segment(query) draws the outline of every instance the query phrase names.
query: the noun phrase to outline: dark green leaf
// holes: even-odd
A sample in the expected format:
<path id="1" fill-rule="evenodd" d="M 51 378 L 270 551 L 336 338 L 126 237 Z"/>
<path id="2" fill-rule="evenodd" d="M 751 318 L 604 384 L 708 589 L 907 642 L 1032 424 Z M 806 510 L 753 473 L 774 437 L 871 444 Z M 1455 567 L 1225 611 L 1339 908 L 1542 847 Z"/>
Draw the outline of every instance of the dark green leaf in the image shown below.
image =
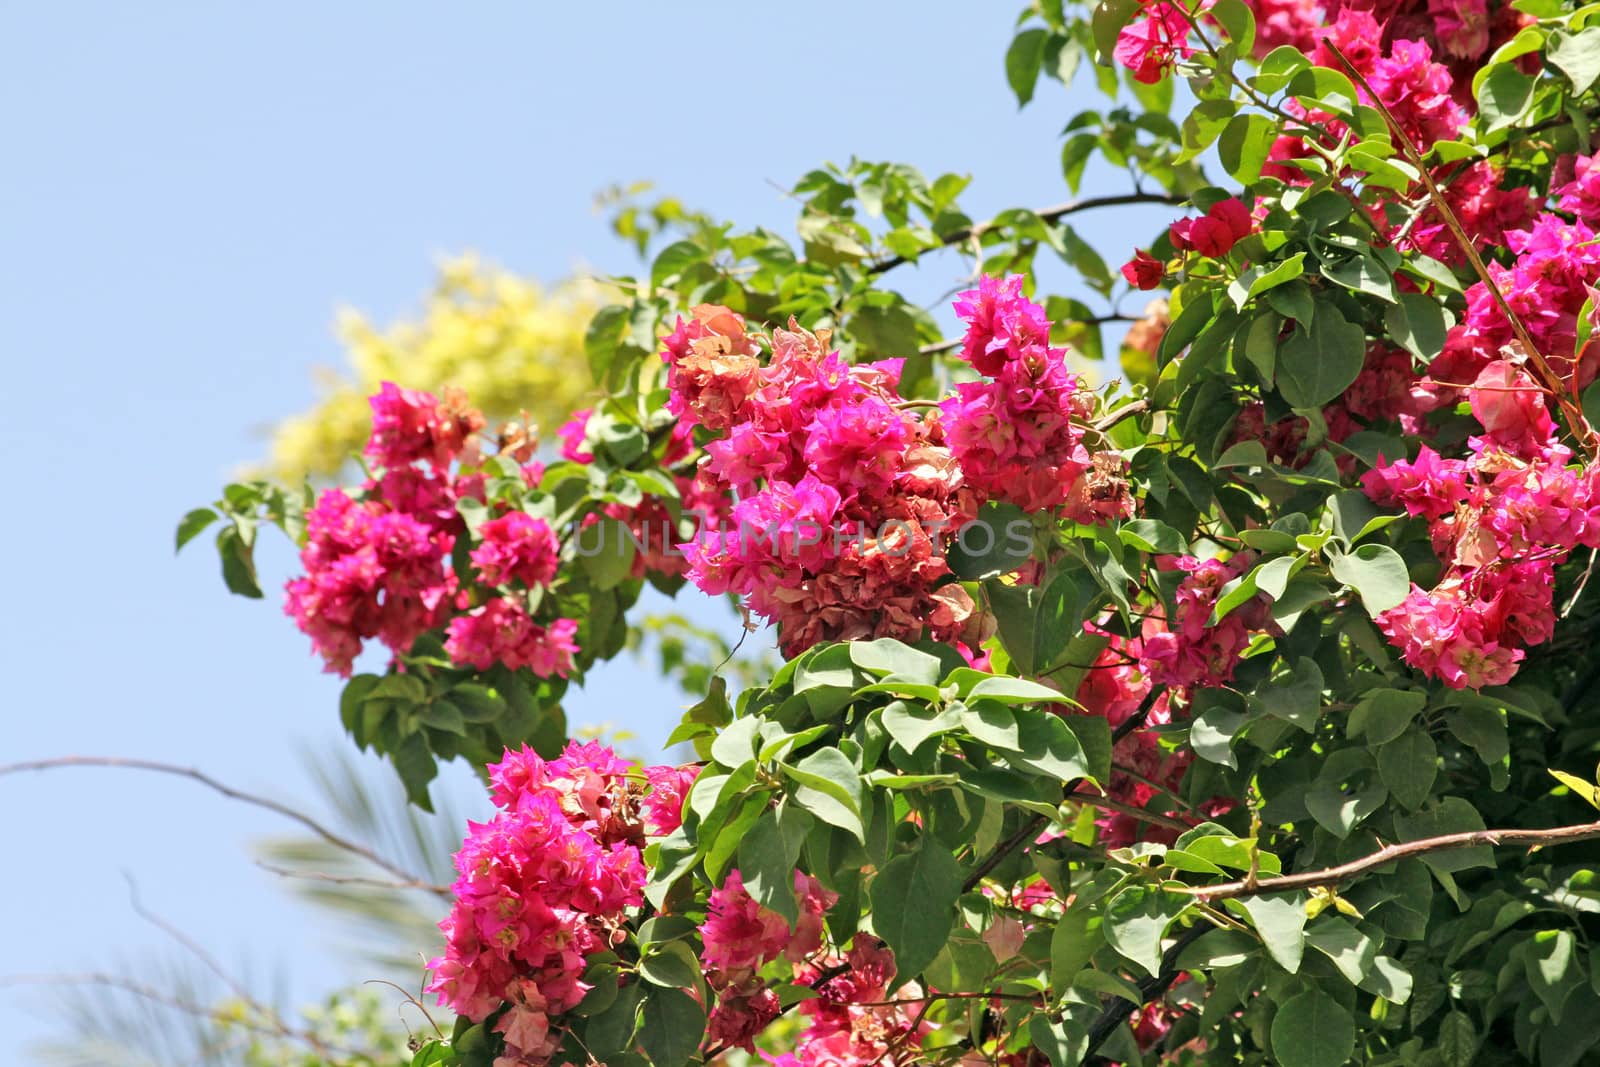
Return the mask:
<path id="1" fill-rule="evenodd" d="M 1310 328 L 1299 323 L 1280 347 L 1276 377 L 1277 389 L 1291 406 L 1298 409 L 1317 408 L 1335 399 L 1357 378 L 1364 363 L 1366 346 L 1364 332 L 1360 326 L 1346 321 L 1335 306 L 1325 303 L 1318 306 Z"/>
<path id="2" fill-rule="evenodd" d="M 644 999 L 643 1021 L 639 1036 L 639 1042 L 655 1067 L 683 1067 L 698 1050 L 706 1031 L 706 1016 L 701 1006 L 691 995 L 678 989 L 651 989 Z"/>
<path id="3" fill-rule="evenodd" d="M 1344 1067 L 1350 1060 L 1355 1048 L 1356 1029 L 1349 1012 L 1336 1000 L 1317 989 L 1309 989 L 1280 1004 L 1273 1016 L 1271 1031 L 1272 1050 L 1275 1062 L 1283 1067 Z"/>
<path id="4" fill-rule="evenodd" d="M 873 879 L 869 889 L 874 928 L 896 954 L 896 985 L 914 978 L 940 953 L 955 923 L 955 902 L 961 891 L 964 877 L 962 868 L 951 853 L 932 836 L 924 834 L 912 851 L 893 858 Z"/>

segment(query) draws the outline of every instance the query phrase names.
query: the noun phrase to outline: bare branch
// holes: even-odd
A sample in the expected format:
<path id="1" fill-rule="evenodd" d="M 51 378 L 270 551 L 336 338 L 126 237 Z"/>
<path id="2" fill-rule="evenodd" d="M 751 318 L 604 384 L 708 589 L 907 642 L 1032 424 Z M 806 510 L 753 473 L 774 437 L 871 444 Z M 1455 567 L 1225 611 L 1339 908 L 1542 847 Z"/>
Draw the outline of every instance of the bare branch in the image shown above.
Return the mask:
<path id="1" fill-rule="evenodd" d="M 1043 222 L 1051 223 L 1070 215 L 1099 208 L 1147 203 L 1152 204 L 1180 205 L 1187 202 L 1187 198 L 1179 195 L 1136 192 L 1085 198 L 1050 207 L 1034 212 Z M 942 246 L 952 246 L 983 235 L 996 228 L 995 221 L 991 220 L 954 230 L 944 235 L 941 239 Z M 907 256 L 892 255 L 867 266 L 867 274 L 883 273 L 911 261 Z"/>
<path id="2" fill-rule="evenodd" d="M 182 777 L 198 782 L 223 796 L 271 811 L 298 823 L 331 845 L 360 857 L 404 881 L 422 884 L 422 880 L 387 860 L 371 849 L 336 833 L 310 816 L 273 799 L 235 789 L 198 770 L 158 761 L 135 758 L 84 756 L 67 756 L 19 762 L 0 765 L 0 776 L 25 772 L 74 767 L 101 767 L 142 770 Z M 448 891 L 438 887 L 432 887 L 442 896 L 448 896 Z"/>
<path id="3" fill-rule="evenodd" d="M 1205 902 L 1313 887 L 1332 886 L 1373 869 L 1405 858 L 1472 847 L 1507 845 L 1548 846 L 1600 838 L 1600 821 L 1546 829 L 1516 829 L 1469 831 L 1389 845 L 1364 858 L 1333 867 L 1258 880 L 1252 885 L 1243 880 L 1219 885 L 1190 887 L 1171 891 L 1188 893 Z"/>
<path id="4" fill-rule="evenodd" d="M 95 986 L 120 991 L 224 1028 L 232 1027 L 265 1036 L 286 1037 L 304 1044 L 323 1057 L 332 1054 L 353 1057 L 371 1057 L 370 1051 L 331 1045 L 310 1032 L 257 1021 L 227 1008 L 204 1005 L 119 975 L 105 972 L 0 975 L 0 988 L 19 986 L 47 987 L 52 986 L 82 987 Z M 259 1009 L 259 1004 L 250 999 L 248 1006 Z"/>
<path id="5" fill-rule="evenodd" d="M 339 875 L 318 871 L 289 868 L 258 860 L 255 865 L 266 871 L 282 877 L 344 885 L 351 885 L 390 890 L 421 890 L 440 895 L 449 895 L 450 890 L 448 886 L 417 880 L 392 880 L 354 875 Z"/>

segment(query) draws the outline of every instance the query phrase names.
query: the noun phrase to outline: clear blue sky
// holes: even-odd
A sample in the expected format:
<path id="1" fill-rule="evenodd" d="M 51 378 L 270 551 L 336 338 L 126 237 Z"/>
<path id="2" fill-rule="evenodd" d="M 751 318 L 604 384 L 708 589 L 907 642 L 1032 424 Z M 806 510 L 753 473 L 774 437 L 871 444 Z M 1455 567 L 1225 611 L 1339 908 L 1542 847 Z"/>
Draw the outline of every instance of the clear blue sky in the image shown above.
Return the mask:
<path id="1" fill-rule="evenodd" d="M 1001 73 L 1016 4 L 828 1 L 803 4 L 148 4 L 0 3 L 0 247 L 0 349 L 9 399 L 0 432 L 9 466 L 0 543 L 13 568 L 3 620 L 0 761 L 75 753 L 147 756 L 200 767 L 236 785 L 292 799 L 310 795 L 294 746 L 348 744 L 337 727 L 337 680 L 322 674 L 274 596 L 294 561 L 280 544 L 264 554 L 267 603 L 227 597 L 207 545 L 173 559 L 172 524 L 261 448 L 256 429 L 309 404 L 312 366 L 339 361 L 329 324 L 340 302 L 386 319 L 415 308 L 439 254 L 471 249 L 529 275 L 554 280 L 580 263 L 626 270 L 633 260 L 589 208 L 595 190 L 640 177 L 724 217 L 787 228 L 794 213 L 777 190 L 820 161 L 858 155 L 974 174 L 967 200 L 973 213 L 1062 201 L 1058 130 L 1074 109 L 1057 85 L 1019 115 Z M 146 902 L 228 959 L 284 968 L 298 997 L 365 977 L 328 947 L 328 929 L 250 861 L 246 842 L 290 827 L 183 782 L 120 771 L 78 770 L 0 779 L 0 974 L 100 968 L 167 945 L 131 912 L 120 871 L 135 873 Z M 653 746 L 678 718 L 680 697 L 624 661 L 572 702 L 576 720 L 620 722 Z M 50 1030 L 47 994 L 0 994 L 0 1028 L 13 1048 Z M 1120 214 L 1087 225 L 1110 259 L 1147 240 L 1165 212 Z M 960 262 L 949 257 L 927 272 L 930 292 L 959 281 Z"/>

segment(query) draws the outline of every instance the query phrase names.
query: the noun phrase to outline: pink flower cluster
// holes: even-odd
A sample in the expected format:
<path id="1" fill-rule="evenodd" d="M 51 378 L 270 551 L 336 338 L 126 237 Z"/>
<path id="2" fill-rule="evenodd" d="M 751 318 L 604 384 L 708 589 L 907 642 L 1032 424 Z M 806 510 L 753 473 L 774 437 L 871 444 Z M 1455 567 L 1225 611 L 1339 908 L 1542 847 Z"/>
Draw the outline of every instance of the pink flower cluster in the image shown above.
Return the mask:
<path id="1" fill-rule="evenodd" d="M 1230 197 L 1217 202 L 1200 217 L 1180 219 L 1169 227 L 1169 239 L 1174 249 L 1181 251 L 1194 250 L 1209 258 L 1219 258 L 1227 254 L 1238 241 L 1242 240 L 1256 229 L 1256 224 L 1248 207 L 1239 199 Z"/>
<path id="2" fill-rule="evenodd" d="M 1380 463 L 1362 478 L 1363 489 L 1379 504 L 1403 506 L 1409 515 L 1428 519 L 1434 548 L 1445 568 L 1433 590 L 1413 586 L 1405 602 L 1379 616 L 1376 622 L 1413 667 L 1458 689 L 1504 684 L 1514 675 L 1526 647 L 1548 641 L 1554 630 L 1554 568 L 1575 546 L 1600 547 L 1600 479 L 1595 468 L 1579 471 L 1568 466 L 1573 454 L 1560 442 L 1542 393 L 1525 372 L 1500 359 L 1485 366 L 1466 393 L 1485 434 L 1469 438 L 1470 457 L 1448 460 L 1424 445 L 1415 460 Z"/>
<path id="3" fill-rule="evenodd" d="M 926 1061 L 918 1039 L 935 1028 L 921 1018 L 922 987 L 916 982 L 904 983 L 889 996 L 889 983 L 896 973 L 893 954 L 880 940 L 859 932 L 842 960 L 820 960 L 807 965 L 801 978 L 815 986 L 818 996 L 803 1002 L 800 1009 L 808 1023 L 796 1040 L 796 1052 L 783 1054 L 772 1061 L 774 1067 L 906 1067 Z M 819 980 L 823 969 L 840 963 L 847 965 L 845 972 L 825 982 Z"/>
<path id="4" fill-rule="evenodd" d="M 407 467 L 417 462 L 426 462 L 439 471 L 447 470 L 451 464 L 474 448 L 476 436 L 485 426 L 483 415 L 467 405 L 465 394 L 458 389 L 447 389 L 442 403 L 430 393 L 400 388 L 392 382 L 384 382 L 369 402 L 373 414 L 372 431 L 364 454 L 377 465 L 390 469 Z"/>
<path id="5" fill-rule="evenodd" d="M 456 857 L 455 904 L 440 926 L 448 940 L 445 955 L 428 963 L 434 977 L 427 989 L 456 1012 L 479 1023 L 507 1002 L 510 1006 L 495 1025 L 507 1042 L 502 1067 L 546 1064 L 560 1043 L 555 1017 L 576 1007 L 590 987 L 583 980 L 587 957 L 621 942 L 626 910 L 640 905 L 647 872 L 641 858 L 640 783 L 629 775 L 629 766 L 602 744 L 571 742 L 561 757 L 546 762 L 526 747 L 489 767 L 493 801 L 501 810 L 487 823 L 469 823 L 469 833 Z"/>
<path id="6" fill-rule="evenodd" d="M 574 668 L 573 657 L 579 650 L 575 640 L 578 623 L 573 619 L 557 618 L 547 626 L 535 622 L 519 598 L 500 597 L 452 619 L 448 624 L 445 649 L 455 663 L 484 671 L 498 662 L 513 670 L 528 668 L 541 677 L 555 675 L 566 677 Z"/>
<path id="7" fill-rule="evenodd" d="M 686 421 L 727 429 L 725 435 L 708 443 L 700 477 L 738 500 L 724 526 L 707 527 L 685 547 L 690 580 L 707 593 L 733 592 L 746 598 L 753 611 L 778 623 L 785 651 L 793 654 L 821 640 L 890 635 L 915 640 L 927 625 L 943 640 L 957 636 L 974 605 L 958 585 L 939 586 L 951 574 L 942 552 L 943 537 L 976 513 L 977 501 L 934 429 L 896 406 L 899 361 L 851 367 L 826 348 L 826 339 L 792 325 L 773 332 L 771 364 L 758 368 L 754 390 L 713 388 L 673 367 L 674 382 L 696 381 L 695 391 L 679 394 Z M 718 313 L 702 312 L 710 322 L 737 322 Z M 666 359 L 680 359 L 669 343 Z"/>
<path id="8" fill-rule="evenodd" d="M 1144 651 L 1148 639 L 1113 636 L 1086 672 L 1074 696 L 1086 714 L 1104 717 L 1114 730 L 1124 724 L 1144 704 L 1157 684 Z M 1165 748 L 1156 731 L 1140 727 L 1118 740 L 1113 751 L 1113 773 L 1104 786 L 1107 795 L 1132 809 L 1144 809 L 1163 792 L 1176 795 L 1194 754 L 1191 748 Z M 1096 820 L 1100 843 L 1110 848 L 1125 847 L 1139 841 L 1174 841 L 1178 831 L 1146 822 L 1125 811 L 1101 811 Z M 1153 699 L 1142 725 L 1159 726 L 1172 722 L 1175 714 L 1173 695 L 1182 691 L 1166 688 Z M 1227 811 L 1232 802 L 1219 796 L 1201 805 L 1201 814 L 1208 816 Z M 1162 633 L 1158 620 L 1148 628 L 1152 636 Z M 1174 817 L 1194 822 L 1201 820 L 1175 812 Z M 1177 704 L 1176 713 L 1187 713 L 1186 703 Z M 1099 629 L 1090 623 L 1091 632 Z"/>
<path id="9" fill-rule="evenodd" d="M 365 499 L 356 501 L 339 489 L 325 491 L 306 515 L 306 543 L 299 555 L 306 574 L 287 583 L 285 609 L 324 660 L 327 670 L 347 677 L 366 640 L 377 638 L 397 653 L 406 651 L 419 634 L 440 624 L 452 609 L 459 583 L 446 565 L 459 530 L 458 521 L 442 521 L 433 509 L 406 510 L 391 503 L 392 494 L 383 492 L 389 477 L 369 485 Z M 448 489 L 433 476 L 424 476 L 423 484 L 447 493 Z"/>
<path id="10" fill-rule="evenodd" d="M 1593 359 L 1577 360 L 1576 345 L 1579 315 L 1600 277 L 1600 244 L 1593 229 L 1581 219 L 1571 222 L 1549 213 L 1540 215 L 1528 229 L 1506 234 L 1505 243 L 1516 258 L 1509 268 L 1491 261 L 1487 268 L 1504 298 L 1552 369 L 1578 390 L 1593 382 L 1598 368 Z M 1515 340 L 1512 327 L 1486 286 L 1480 282 L 1467 289 L 1467 310 L 1462 322 L 1450 331 L 1444 350 L 1428 370 L 1445 397 L 1453 397 L 1460 386 L 1472 382 L 1487 365 L 1502 358 L 1502 351 Z M 1563 192 L 1563 199 L 1576 194 Z"/>
<path id="11" fill-rule="evenodd" d="M 1169 618 L 1151 617 L 1145 621 L 1140 654 L 1140 664 L 1155 685 L 1181 687 L 1222 685 L 1231 680 L 1241 654 L 1250 643 L 1252 632 L 1271 626 L 1265 598 L 1257 595 L 1212 625 L 1209 620 L 1226 584 L 1251 569 L 1253 553 L 1234 554 L 1229 560 L 1203 560 L 1190 556 L 1163 556 L 1156 559 L 1158 568 L 1186 572 L 1174 595 L 1174 610 Z"/>
<path id="12" fill-rule="evenodd" d="M 1454 139 L 1469 119 L 1469 113 L 1454 96 L 1455 83 L 1449 68 L 1434 61 L 1433 49 L 1424 40 L 1391 39 L 1385 49 L 1380 25 L 1371 11 L 1346 7 L 1330 25 L 1315 30 L 1315 45 L 1310 57 L 1315 64 L 1343 72 L 1344 68 L 1334 51 L 1343 55 L 1358 70 L 1414 143 L 1426 148 L 1438 140 Z M 1290 182 L 1306 182 L 1307 176 L 1295 168 L 1283 165 L 1283 161 L 1307 156 L 1310 151 L 1299 134 L 1281 134 L 1268 154 L 1272 162 L 1263 172 Z M 1330 113 L 1307 109 L 1290 100 L 1285 107 L 1320 133 L 1326 145 L 1336 146 L 1349 127 Z M 1364 89 L 1357 88 L 1362 103 L 1372 104 Z"/>
<path id="13" fill-rule="evenodd" d="M 377 638 L 396 655 L 404 654 L 422 632 L 447 627 L 446 651 L 455 663 L 484 671 L 498 661 L 513 669 L 526 667 L 543 676 L 570 672 L 577 623 L 559 618 L 544 626 L 532 620 L 523 598 L 502 588 L 511 583 L 539 589 L 555 577 L 560 543 L 546 521 L 518 512 L 507 513 L 484 523 L 470 557 L 482 583 L 497 592 L 473 610 L 461 577 L 451 570 L 453 548 L 468 532 L 456 509 L 459 499 L 483 500 L 484 475 L 470 471 L 478 463 L 477 435 L 485 422 L 458 390 L 446 391 L 444 400 L 386 382 L 372 399 L 373 429 L 364 453 L 379 471 L 354 499 L 339 488 L 324 492 L 307 514 L 306 544 L 299 555 L 306 574 L 288 582 L 285 608 L 324 659 L 327 670 L 348 676 L 367 639 Z M 536 482 L 541 467 L 529 463 L 523 477 Z"/>
<path id="14" fill-rule="evenodd" d="M 754 1038 L 782 1011 L 777 996 L 758 972 L 766 964 L 780 956 L 797 965 L 822 948 L 824 913 L 837 901 L 837 895 L 824 889 L 814 877 L 795 870 L 794 889 L 798 904 L 797 922 L 793 928 L 781 915 L 757 903 L 746 890 L 738 869 L 729 871 L 722 886 L 709 895 L 706 921 L 700 926 L 708 981 L 717 996 L 717 1004 L 709 1016 L 708 1037 L 713 1043 L 754 1051 Z"/>
<path id="15" fill-rule="evenodd" d="M 960 641 L 975 610 L 970 598 L 952 579 L 945 552 L 987 499 L 1011 501 L 1030 511 L 1062 508 L 1086 523 L 1131 511 L 1119 459 L 1088 454 L 1071 419 L 1085 415 L 1091 402 L 1065 368 L 1063 351 L 1048 346 L 1050 324 L 1042 308 L 1022 296 L 1020 279 L 987 278 L 957 299 L 956 312 L 968 323 L 962 356 L 989 380 L 965 383 L 933 413 L 916 413 L 898 395 L 901 360 L 850 366 L 828 347 L 829 338 L 791 325 L 771 333 L 771 362 L 761 365 L 741 317 L 720 307 L 700 307 L 665 340 L 675 407 L 686 423 L 715 431 L 696 481 L 703 496 L 739 499 L 726 517 L 685 547 L 690 579 L 706 593 L 744 596 L 753 612 L 778 624 L 784 651 L 792 655 L 820 641 L 886 636 Z"/>
<path id="16" fill-rule="evenodd" d="M 683 804 L 702 767 L 696 763 L 680 766 L 660 766 L 647 769 L 646 774 L 651 793 L 646 801 L 646 821 L 653 836 L 664 836 L 672 833 L 681 825 Z"/>
<path id="17" fill-rule="evenodd" d="M 1147 84 L 1155 84 L 1168 74 L 1177 60 L 1189 57 L 1195 51 L 1188 43 L 1191 25 L 1184 9 L 1166 0 L 1141 0 L 1142 13 L 1120 30 L 1113 52 L 1115 59 L 1133 72 L 1135 80 Z"/>
<path id="18" fill-rule="evenodd" d="M 1131 501 L 1124 493 L 1099 491 L 1109 485 L 1115 469 L 1089 455 L 1072 420 L 1086 418 L 1092 399 L 1066 369 L 1063 350 L 1049 346 L 1050 323 L 1042 308 L 1022 295 L 1020 276 L 1007 279 L 983 278 L 978 289 L 960 295 L 954 309 L 968 323 L 961 356 L 988 380 L 958 384 L 954 395 L 940 404 L 946 439 L 969 485 L 988 499 L 1007 501 L 1030 513 L 1065 507 L 1071 516 L 1088 523 L 1131 515 Z"/>
<path id="19" fill-rule="evenodd" d="M 1533 17 L 1515 10 L 1509 3 L 1496 3 L 1491 14 L 1489 0 L 1388 0 L 1381 4 L 1368 0 L 1249 0 L 1257 18 L 1256 56 L 1261 57 L 1283 44 L 1309 52 L 1315 44 L 1317 31 L 1350 9 L 1362 9 L 1381 16 L 1373 25 L 1372 47 L 1387 47 L 1399 39 L 1425 42 L 1434 53 L 1449 64 L 1452 76 L 1458 83 L 1466 81 L 1489 53 L 1516 34 Z"/>

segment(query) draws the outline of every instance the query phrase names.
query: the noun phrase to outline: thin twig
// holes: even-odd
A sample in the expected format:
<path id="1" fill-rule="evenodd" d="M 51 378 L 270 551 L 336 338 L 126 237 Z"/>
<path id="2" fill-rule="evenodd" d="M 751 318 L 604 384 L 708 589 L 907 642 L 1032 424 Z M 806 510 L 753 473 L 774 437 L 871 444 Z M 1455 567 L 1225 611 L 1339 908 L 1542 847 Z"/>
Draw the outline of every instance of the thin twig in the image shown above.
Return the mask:
<path id="1" fill-rule="evenodd" d="M 290 1030 L 286 1035 L 281 1029 L 246 1018 L 229 1009 L 204 1005 L 118 975 L 104 972 L 0 975 L 0 988 L 15 986 L 97 986 L 124 992 L 225 1028 L 234 1027 L 265 1036 L 290 1037 L 305 1044 L 324 1058 L 333 1054 L 357 1058 L 370 1058 L 373 1052 L 329 1044 L 307 1031 Z M 260 1008 L 259 1004 L 250 1000 L 250 1007 Z"/>
<path id="2" fill-rule="evenodd" d="M 1149 409 L 1149 403 L 1147 399 L 1137 399 L 1116 410 L 1109 413 L 1090 425 L 1096 430 L 1103 432 L 1128 418 L 1143 413 Z"/>
<path id="3" fill-rule="evenodd" d="M 1244 880 L 1214 885 L 1170 889 L 1174 892 L 1187 893 L 1207 902 L 1313 887 L 1332 886 L 1373 869 L 1405 858 L 1471 847 L 1509 845 L 1547 846 L 1600 838 L 1600 821 L 1545 829 L 1513 829 L 1470 831 L 1388 845 L 1361 859 L 1333 867 L 1256 880 L 1253 886 Z"/>
<path id="4" fill-rule="evenodd" d="M 255 865 L 268 872 L 284 877 L 343 885 L 350 885 L 392 890 L 420 890 L 447 896 L 451 892 L 448 886 L 417 880 L 392 880 L 355 875 L 339 875 L 318 871 L 293 869 L 258 860 Z"/>
<path id="5" fill-rule="evenodd" d="M 1103 1062 L 1095 1053 L 1115 1029 L 1138 1009 L 1161 996 L 1181 973 L 1176 967 L 1176 962 L 1184 950 L 1215 927 L 1204 923 L 1196 923 L 1183 933 L 1164 954 L 1157 974 L 1140 981 L 1141 1004 L 1136 1005 L 1121 997 L 1112 997 L 1089 1028 L 1087 1045 L 1079 1066 Z"/>
<path id="6" fill-rule="evenodd" d="M 135 914 L 166 934 L 192 955 L 229 987 L 240 1000 L 255 1004 L 254 999 L 244 985 L 225 970 L 217 959 L 189 935 L 168 921 L 147 910 L 142 904 L 136 883 L 132 875 L 124 870 L 123 874 L 128 886 L 131 907 Z M 287 1026 L 273 1009 L 258 1005 L 262 1012 L 282 1029 L 287 1030 Z"/>
<path id="7" fill-rule="evenodd" d="M 386 859 L 373 850 L 335 832 L 308 815 L 270 798 L 238 790 L 196 769 L 158 761 L 135 758 L 87 756 L 66 756 L 18 762 L 0 765 L 0 777 L 17 773 L 75 767 L 99 767 L 144 770 L 186 778 L 200 783 L 225 797 L 268 810 L 298 823 L 331 845 L 358 856 L 404 881 L 422 883 L 421 879 Z M 439 895 L 448 896 L 448 890 L 443 890 Z"/>
<path id="8" fill-rule="evenodd" d="M 1159 194 L 1137 192 L 1079 199 L 1034 212 L 1039 219 L 1048 224 L 1075 213 L 1106 207 L 1130 205 L 1143 203 L 1177 205 L 1185 204 L 1188 198 L 1175 194 Z M 980 236 L 996 228 L 995 221 L 991 220 L 966 227 L 961 227 L 946 234 L 941 239 L 941 246 L 955 245 Z M 896 254 L 866 266 L 866 272 L 870 275 L 880 274 L 911 261 L 908 257 Z"/>

